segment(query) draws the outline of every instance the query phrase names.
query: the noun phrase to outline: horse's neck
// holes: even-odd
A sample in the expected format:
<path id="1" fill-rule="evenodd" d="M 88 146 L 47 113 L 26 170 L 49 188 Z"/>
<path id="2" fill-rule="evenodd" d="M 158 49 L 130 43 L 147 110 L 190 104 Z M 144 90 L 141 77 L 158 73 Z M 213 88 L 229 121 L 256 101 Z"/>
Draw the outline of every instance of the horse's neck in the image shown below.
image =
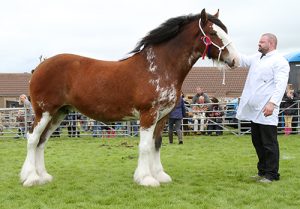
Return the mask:
<path id="1" fill-rule="evenodd" d="M 195 36 L 190 35 L 183 32 L 183 33 L 178 35 L 178 36 L 171 40 L 158 50 L 162 52 L 161 61 L 166 62 L 165 66 L 168 66 L 166 70 L 175 77 L 178 81 L 182 83 L 194 64 L 198 60 L 201 55 L 198 45 L 197 40 L 195 40 Z"/>

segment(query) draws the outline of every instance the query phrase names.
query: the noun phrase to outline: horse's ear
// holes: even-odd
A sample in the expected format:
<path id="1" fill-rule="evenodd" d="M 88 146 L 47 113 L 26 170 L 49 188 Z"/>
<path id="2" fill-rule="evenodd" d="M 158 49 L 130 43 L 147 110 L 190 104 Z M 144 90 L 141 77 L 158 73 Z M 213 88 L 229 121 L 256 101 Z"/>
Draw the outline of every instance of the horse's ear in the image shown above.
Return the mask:
<path id="1" fill-rule="evenodd" d="M 217 12 L 214 16 L 218 18 L 219 16 L 219 8 Z"/>
<path id="2" fill-rule="evenodd" d="M 202 25 L 205 25 L 207 21 L 208 17 L 207 19 L 207 14 L 204 8 L 201 12 L 201 15 L 200 16 Z"/>

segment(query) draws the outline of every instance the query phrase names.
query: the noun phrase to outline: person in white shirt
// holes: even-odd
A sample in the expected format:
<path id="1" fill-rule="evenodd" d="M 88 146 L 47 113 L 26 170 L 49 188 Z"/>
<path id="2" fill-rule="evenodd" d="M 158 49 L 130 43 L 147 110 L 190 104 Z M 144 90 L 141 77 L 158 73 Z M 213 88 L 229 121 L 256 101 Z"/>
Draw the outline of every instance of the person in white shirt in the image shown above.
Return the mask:
<path id="1" fill-rule="evenodd" d="M 26 120 L 25 120 L 27 124 L 25 127 L 25 134 L 28 130 L 29 127 L 30 129 L 34 120 L 34 114 L 33 109 L 31 103 L 28 98 L 25 94 L 21 94 L 19 97 L 19 105 L 23 105 L 24 107 L 25 109 L 26 107 L 26 112 L 25 117 L 26 115 Z"/>
<path id="2" fill-rule="evenodd" d="M 261 53 L 257 53 L 251 56 L 240 55 L 240 63 L 241 67 L 250 67 L 238 108 L 236 117 L 240 120 L 244 120 L 251 121 L 251 134 L 252 142 L 255 148 L 258 158 L 258 162 L 257 167 L 258 171 L 257 180 L 264 183 L 269 183 L 275 180 L 279 180 L 279 147 L 277 137 L 277 131 L 279 107 L 287 85 L 290 67 L 286 59 L 278 53 L 276 49 L 277 45 L 277 39 L 275 35 L 270 33 L 266 33 L 261 36 L 258 45 L 258 51 Z"/>

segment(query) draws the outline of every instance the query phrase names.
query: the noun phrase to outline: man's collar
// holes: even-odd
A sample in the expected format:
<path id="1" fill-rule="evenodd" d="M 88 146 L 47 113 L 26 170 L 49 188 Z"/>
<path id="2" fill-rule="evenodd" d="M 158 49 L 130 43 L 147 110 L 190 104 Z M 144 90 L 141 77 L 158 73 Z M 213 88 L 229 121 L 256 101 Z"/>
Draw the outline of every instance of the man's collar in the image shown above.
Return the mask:
<path id="1" fill-rule="evenodd" d="M 267 57 L 272 55 L 278 52 L 276 51 L 278 50 L 273 50 L 267 53 L 266 54 Z"/>

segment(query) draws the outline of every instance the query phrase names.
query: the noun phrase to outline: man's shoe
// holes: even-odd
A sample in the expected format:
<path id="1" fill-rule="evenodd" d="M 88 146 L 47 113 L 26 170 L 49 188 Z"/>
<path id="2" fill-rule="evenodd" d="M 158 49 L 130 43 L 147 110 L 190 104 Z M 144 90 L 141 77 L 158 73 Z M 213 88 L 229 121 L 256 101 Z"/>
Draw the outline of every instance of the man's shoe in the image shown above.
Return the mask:
<path id="1" fill-rule="evenodd" d="M 19 139 L 20 137 L 20 135 L 17 135 L 13 138 L 15 139 Z"/>
<path id="2" fill-rule="evenodd" d="M 258 181 L 261 183 L 272 183 L 272 180 L 271 180 L 267 178 L 263 178 Z"/>
<path id="3" fill-rule="evenodd" d="M 258 181 L 264 178 L 264 176 L 259 175 L 256 175 L 249 177 L 254 180 Z"/>
<path id="4" fill-rule="evenodd" d="M 183 141 L 179 141 L 179 144 L 183 144 Z"/>

